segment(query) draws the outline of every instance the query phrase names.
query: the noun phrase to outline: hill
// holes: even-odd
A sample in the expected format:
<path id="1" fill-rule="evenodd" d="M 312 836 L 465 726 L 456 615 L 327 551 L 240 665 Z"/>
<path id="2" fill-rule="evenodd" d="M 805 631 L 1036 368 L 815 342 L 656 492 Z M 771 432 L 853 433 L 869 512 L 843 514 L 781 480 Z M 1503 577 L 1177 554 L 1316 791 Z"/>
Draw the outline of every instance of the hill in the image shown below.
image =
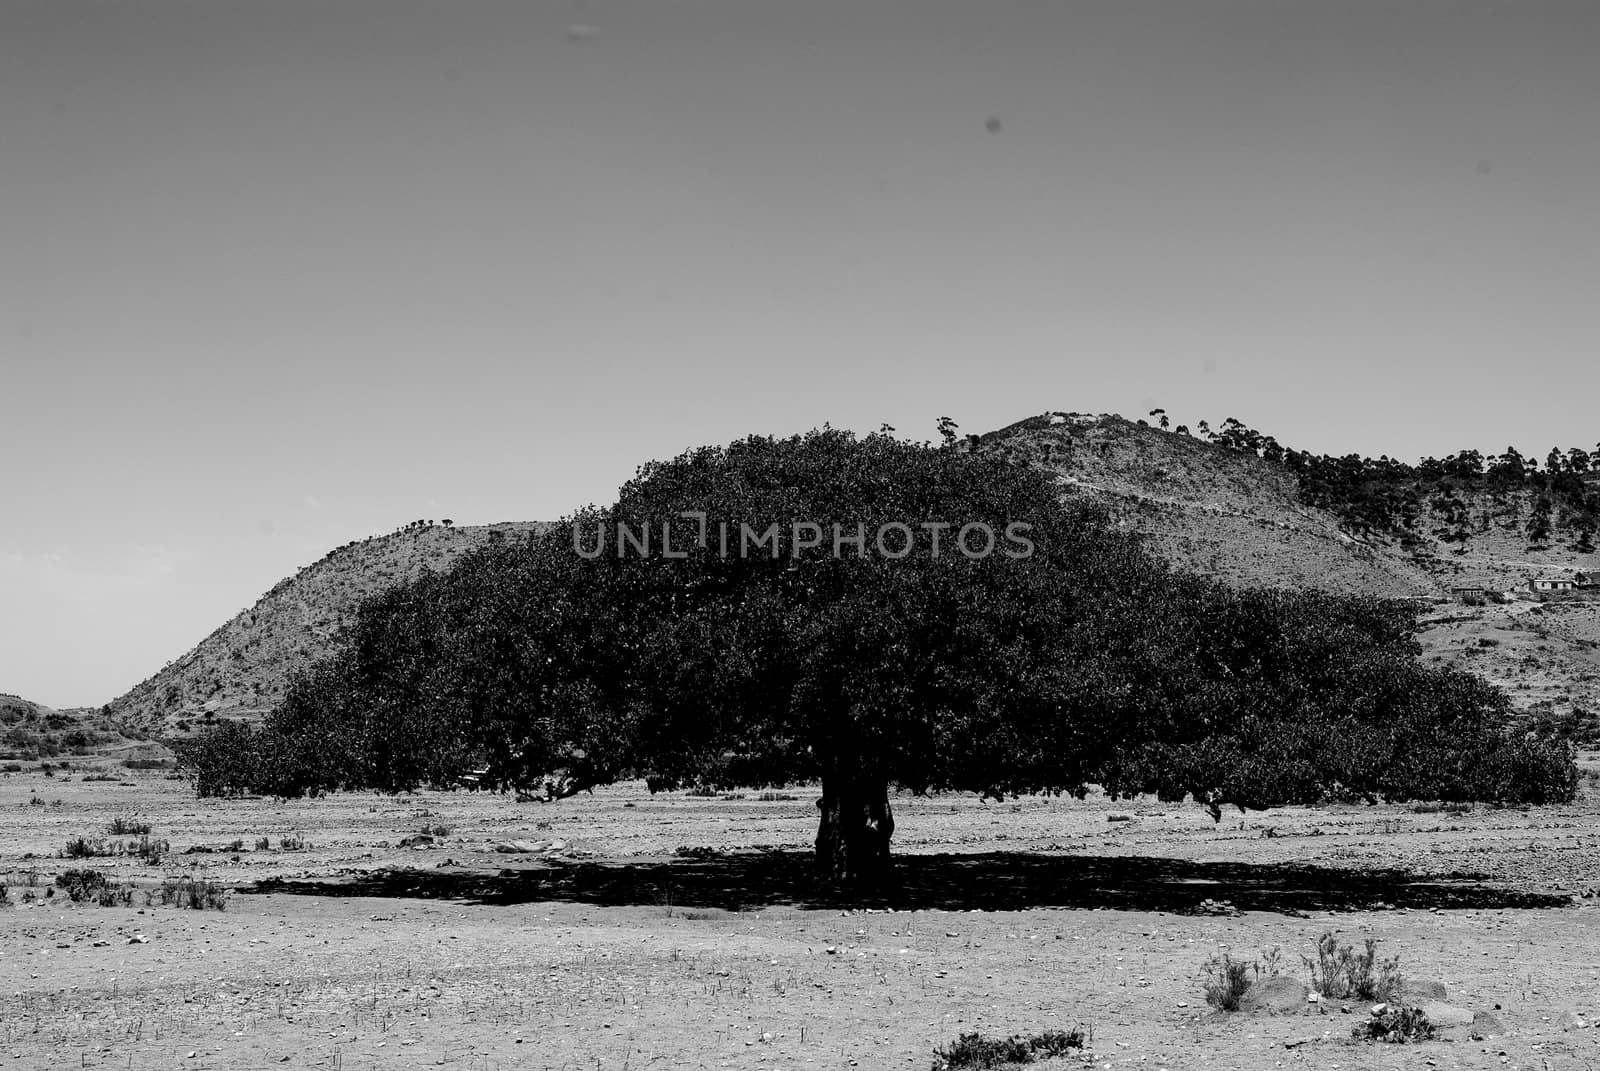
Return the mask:
<path id="1" fill-rule="evenodd" d="M 542 527 L 537 521 L 461 527 L 418 522 L 390 534 L 347 543 L 274 586 L 253 605 L 214 631 L 196 647 L 107 705 L 103 711 L 118 724 L 146 732 L 184 732 L 221 717 L 256 719 L 279 701 L 291 675 L 326 653 L 337 630 L 348 621 L 361 600 L 391 584 L 415 578 L 425 570 L 441 570 L 467 551 L 494 541 L 521 538 Z"/>
<path id="2" fill-rule="evenodd" d="M 1600 568 L 1584 519 L 1582 495 L 1595 497 L 1596 477 L 1587 473 L 1549 510 L 1550 489 L 1533 482 L 1431 476 L 1412 467 L 1382 468 L 1388 479 L 1369 479 L 1330 491 L 1324 478 L 1310 479 L 1277 456 L 1109 415 L 1047 413 L 976 438 L 974 448 L 1017 457 L 1053 472 L 1066 493 L 1089 494 L 1105 504 L 1121 524 L 1142 534 L 1149 548 L 1180 567 L 1242 586 L 1316 587 L 1345 593 L 1414 598 L 1429 606 L 1419 637 L 1429 658 L 1470 670 L 1505 688 L 1519 710 L 1559 718 L 1600 714 L 1600 599 L 1583 595 L 1537 596 L 1529 592 L 1463 603 L 1456 590 L 1471 587 L 1505 593 L 1539 578 L 1566 578 Z M 1542 510 L 1553 516 L 1546 538 L 1530 541 L 1529 525 Z"/>
<path id="3" fill-rule="evenodd" d="M 1137 424 L 1115 415 L 1046 414 L 980 437 L 979 446 L 1051 471 L 1067 493 L 1088 494 L 1104 503 L 1120 523 L 1144 536 L 1148 547 L 1178 567 L 1242 586 L 1318 587 L 1345 593 L 1418 596 L 1442 593 L 1429 573 L 1349 534 L 1331 512 L 1301 503 L 1295 475 L 1267 461 L 1229 451 L 1198 439 Z"/>
<path id="4" fill-rule="evenodd" d="M 146 735 L 117 725 L 104 712 L 90 708 L 53 709 L 8 693 L 0 693 L 0 761 L 11 763 L 91 756 L 124 759 L 154 759 L 164 757 L 166 753 L 158 744 L 148 741 Z"/>
<path id="5" fill-rule="evenodd" d="M 1530 478 L 1465 477 L 1461 454 L 1429 467 L 1298 455 L 1230 420 L 1221 436 L 1198 436 L 1109 415 L 1046 413 L 969 440 L 974 449 L 999 452 L 1053 472 L 1065 493 L 1091 495 L 1106 504 L 1121 524 L 1142 534 L 1151 550 L 1179 566 L 1240 586 L 1282 586 L 1416 599 L 1429 608 L 1420 637 L 1428 657 L 1473 670 L 1507 689 L 1519 709 L 1556 718 L 1600 712 L 1600 602 L 1573 596 L 1544 600 L 1530 595 L 1466 606 L 1452 590 L 1473 585 L 1500 592 L 1539 577 L 1567 577 L 1600 566 L 1586 535 L 1583 494 L 1600 488 L 1600 472 L 1569 479 L 1562 495 Z M 470 548 L 535 531 L 534 521 L 473 527 L 414 524 L 392 534 L 348 544 L 283 581 L 189 652 L 103 709 L 114 723 L 140 732 L 183 732 L 222 717 L 255 719 L 277 703 L 292 673 L 322 655 L 361 599 L 390 584 L 443 568 Z M 1550 533 L 1531 543 L 1529 528 L 1543 510 L 1551 516 Z"/>

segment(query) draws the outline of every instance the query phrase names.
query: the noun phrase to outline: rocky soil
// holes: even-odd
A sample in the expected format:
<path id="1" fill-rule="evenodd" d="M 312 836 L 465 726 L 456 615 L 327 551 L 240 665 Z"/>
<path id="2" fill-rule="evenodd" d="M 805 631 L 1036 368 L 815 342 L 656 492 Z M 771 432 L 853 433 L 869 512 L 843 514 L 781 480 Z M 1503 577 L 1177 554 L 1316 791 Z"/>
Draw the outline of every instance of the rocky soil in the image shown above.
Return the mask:
<path id="1" fill-rule="evenodd" d="M 928 1068 L 935 1050 L 971 1030 L 999 1036 L 1084 1027 L 1087 1050 L 1036 1066 L 1157 1069 L 1506 1068 L 1570 1071 L 1600 1065 L 1600 868 L 1600 798 L 1591 779 L 1577 804 L 1553 809 L 1444 811 L 1428 807 L 1291 808 L 1212 821 L 1200 809 L 1135 801 L 1027 799 L 996 805 L 961 796 L 897 800 L 900 890 L 877 903 L 837 903 L 812 882 L 805 849 L 813 833 L 815 789 L 704 798 L 622 785 L 548 806 L 477 794 L 355 795 L 316 801 L 194 801 L 182 783 L 152 772 L 92 783 L 30 773 L 0 777 L 0 871 L 12 906 L 0 908 L 0 1066 L 54 1068 Z M 1366 1001 L 1304 1000 L 1305 956 L 1326 932 L 1357 948 L 1370 935 L 1449 1023 L 1441 1040 L 1409 1045 L 1352 1042 L 1351 1027 L 1371 1014 Z M 1256 961 L 1277 949 L 1279 980 L 1258 990 L 1261 1009 L 1223 1014 L 1205 1003 L 1203 964 L 1221 952 Z M 124 840 L 106 831 L 119 815 L 145 821 L 170 850 L 158 863 L 128 856 L 61 859 L 69 838 Z M 68 868 L 92 868 L 135 890 L 127 907 L 71 903 L 53 881 Z M 144 899 L 183 874 L 229 889 L 225 911 L 181 909 Z"/>

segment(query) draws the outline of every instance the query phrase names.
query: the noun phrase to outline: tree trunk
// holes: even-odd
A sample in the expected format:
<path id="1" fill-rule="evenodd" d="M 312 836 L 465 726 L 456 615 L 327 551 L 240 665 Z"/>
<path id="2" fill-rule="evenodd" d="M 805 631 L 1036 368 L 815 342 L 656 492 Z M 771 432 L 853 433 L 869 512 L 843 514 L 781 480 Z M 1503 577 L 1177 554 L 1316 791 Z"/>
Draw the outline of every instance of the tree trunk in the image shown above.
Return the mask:
<path id="1" fill-rule="evenodd" d="M 836 770 L 823 775 L 822 796 L 818 803 L 821 814 L 816 842 L 816 859 L 820 874 L 826 880 L 841 886 L 864 888 L 878 887 L 886 882 L 891 869 L 890 846 L 894 825 L 888 798 L 887 780 Z"/>

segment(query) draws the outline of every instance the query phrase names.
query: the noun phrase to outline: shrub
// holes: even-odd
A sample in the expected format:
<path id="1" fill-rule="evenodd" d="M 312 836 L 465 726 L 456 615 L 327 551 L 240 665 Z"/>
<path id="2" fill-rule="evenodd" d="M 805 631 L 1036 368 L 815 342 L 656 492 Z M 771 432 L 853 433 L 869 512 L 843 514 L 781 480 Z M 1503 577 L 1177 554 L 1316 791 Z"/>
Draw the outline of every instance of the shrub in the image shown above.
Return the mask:
<path id="1" fill-rule="evenodd" d="M 1226 952 L 1219 957 L 1213 957 L 1207 960 L 1204 967 L 1208 977 L 1204 988 L 1207 1003 L 1223 1011 L 1233 1012 L 1237 1010 L 1243 997 L 1251 985 L 1251 964 L 1241 960 L 1234 960 Z"/>
<path id="2" fill-rule="evenodd" d="M 1207 1003 L 1224 1011 L 1235 1011 L 1255 979 L 1279 974 L 1280 951 L 1276 946 L 1265 951 L 1261 959 L 1254 961 L 1235 960 L 1226 952 L 1208 959 L 1203 968 L 1207 976 L 1204 989 Z"/>
<path id="3" fill-rule="evenodd" d="M 71 900 L 75 902 L 96 898 L 101 890 L 108 887 L 110 883 L 102 872 L 90 869 L 68 869 L 56 877 L 55 884 L 64 890 Z"/>
<path id="4" fill-rule="evenodd" d="M 1316 959 L 1302 957 L 1312 976 L 1312 988 L 1324 996 L 1336 999 L 1391 1001 L 1397 998 L 1403 985 L 1398 956 L 1380 962 L 1376 955 L 1376 941 L 1371 938 L 1365 940 L 1364 951 L 1358 952 L 1348 945 L 1340 946 L 1332 933 L 1326 933 L 1318 939 Z"/>
<path id="5" fill-rule="evenodd" d="M 285 835 L 280 838 L 279 845 L 281 851 L 300 851 L 305 850 L 307 843 L 303 836 L 293 835 Z"/>
<path id="6" fill-rule="evenodd" d="M 154 840 L 146 834 L 141 836 L 139 842 L 128 845 L 128 853 L 136 855 L 149 865 L 158 865 L 162 857 L 170 852 L 170 842 L 163 840 Z"/>
<path id="7" fill-rule="evenodd" d="M 1081 1049 L 1084 1044 L 1084 1033 L 1075 1027 L 1072 1031 L 1049 1031 L 1026 1038 L 1015 1036 L 1004 1039 L 988 1037 L 975 1032 L 964 1034 L 946 1049 L 935 1049 L 932 1071 L 959 1071 L 991 1069 L 1032 1062 L 1066 1054 L 1070 1049 Z"/>
<path id="8" fill-rule="evenodd" d="M 101 838 L 87 838 L 80 836 L 67 841 L 62 853 L 64 858 L 85 858 L 112 855 L 112 851 Z"/>
<path id="9" fill-rule="evenodd" d="M 1419 1008 L 1399 1005 L 1388 1005 L 1352 1029 L 1352 1037 L 1361 1040 L 1391 1043 L 1403 1043 L 1433 1040 L 1438 1037 L 1438 1030 Z"/>
<path id="10" fill-rule="evenodd" d="M 255 850 L 260 851 L 265 851 L 270 850 L 271 842 L 269 837 L 258 837 L 254 843 Z"/>
<path id="11" fill-rule="evenodd" d="M 185 875 L 167 877 L 158 889 L 152 891 L 147 897 L 147 902 L 158 898 L 163 905 L 200 910 L 205 909 L 226 910 L 227 891 L 216 882 Z"/>
<path id="12" fill-rule="evenodd" d="M 127 836 L 147 835 L 152 831 L 150 823 L 119 816 L 114 818 L 108 827 L 108 832 L 114 835 Z"/>

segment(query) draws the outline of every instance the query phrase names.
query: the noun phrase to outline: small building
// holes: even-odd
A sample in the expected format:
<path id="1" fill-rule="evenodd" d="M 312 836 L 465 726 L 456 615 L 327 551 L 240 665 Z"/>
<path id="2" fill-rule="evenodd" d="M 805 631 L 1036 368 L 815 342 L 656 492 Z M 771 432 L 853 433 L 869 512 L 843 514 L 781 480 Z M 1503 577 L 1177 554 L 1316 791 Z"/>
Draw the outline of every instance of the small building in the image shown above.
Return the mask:
<path id="1" fill-rule="evenodd" d="M 1537 578 L 1530 581 L 1529 590 L 1537 592 L 1545 592 L 1571 590 L 1575 585 L 1575 581 L 1570 578 Z"/>
<path id="2" fill-rule="evenodd" d="M 1577 572 L 1574 577 L 1574 586 L 1578 588 L 1589 588 L 1600 587 L 1600 572 Z"/>
<path id="3" fill-rule="evenodd" d="M 1480 586 L 1461 586 L 1451 588 L 1451 594 L 1457 598 L 1465 601 L 1471 599 L 1485 599 L 1489 596 L 1487 589 Z"/>

